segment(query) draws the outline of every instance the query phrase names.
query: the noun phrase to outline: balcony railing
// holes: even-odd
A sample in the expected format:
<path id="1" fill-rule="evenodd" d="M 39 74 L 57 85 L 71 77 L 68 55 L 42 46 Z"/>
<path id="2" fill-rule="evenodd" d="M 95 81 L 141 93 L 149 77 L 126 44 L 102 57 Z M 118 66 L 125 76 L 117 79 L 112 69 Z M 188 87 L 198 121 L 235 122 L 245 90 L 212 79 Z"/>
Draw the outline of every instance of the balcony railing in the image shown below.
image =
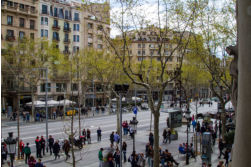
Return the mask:
<path id="1" fill-rule="evenodd" d="M 23 12 L 28 13 L 28 8 L 19 8 L 19 11 Z"/>
<path id="2" fill-rule="evenodd" d="M 54 25 L 53 24 L 52 29 L 58 31 L 60 30 L 60 26 L 56 25 Z"/>
<path id="3" fill-rule="evenodd" d="M 58 38 L 53 37 L 53 41 L 55 42 L 59 42 L 60 40 L 59 36 Z"/>
<path id="4" fill-rule="evenodd" d="M 64 32 L 71 32 L 71 28 L 64 27 Z"/>
<path id="5" fill-rule="evenodd" d="M 6 39 L 6 41 L 11 41 L 9 42 L 15 41 L 15 36 L 8 36 L 7 34 Z"/>
<path id="6" fill-rule="evenodd" d="M 70 40 L 68 39 L 64 39 L 64 43 L 67 44 L 71 43 L 70 42 Z"/>

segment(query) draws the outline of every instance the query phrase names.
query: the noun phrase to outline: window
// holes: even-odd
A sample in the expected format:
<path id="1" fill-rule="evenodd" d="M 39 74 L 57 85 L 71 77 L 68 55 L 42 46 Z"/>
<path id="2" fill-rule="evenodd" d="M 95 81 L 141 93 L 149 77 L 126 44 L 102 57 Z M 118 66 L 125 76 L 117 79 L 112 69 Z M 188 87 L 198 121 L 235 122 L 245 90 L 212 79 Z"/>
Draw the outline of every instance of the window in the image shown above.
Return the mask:
<path id="1" fill-rule="evenodd" d="M 13 2 L 11 1 L 7 1 L 7 6 L 13 6 Z"/>
<path id="2" fill-rule="evenodd" d="M 141 48 L 141 44 L 138 44 L 138 48 Z"/>
<path id="3" fill-rule="evenodd" d="M 141 55 L 141 51 L 138 51 L 138 55 Z"/>
<path id="4" fill-rule="evenodd" d="M 72 91 L 78 91 L 78 84 L 77 83 L 73 83 L 71 89 L 72 87 Z"/>
<path id="5" fill-rule="evenodd" d="M 53 27 L 58 27 L 58 20 L 54 20 L 53 25 Z"/>
<path id="6" fill-rule="evenodd" d="M 59 34 L 57 32 L 53 32 L 53 40 L 59 40 Z"/>
<path id="7" fill-rule="evenodd" d="M 40 83 L 40 92 L 46 92 L 46 83 L 42 83 L 41 85 Z M 51 90 L 51 84 L 49 83 L 47 83 L 47 91 L 50 92 Z"/>
<path id="8" fill-rule="evenodd" d="M 90 33 L 88 33 L 88 38 L 92 38 L 94 36 Z"/>
<path id="9" fill-rule="evenodd" d="M 87 29 L 92 29 L 93 28 L 93 24 L 92 23 L 88 23 L 87 27 L 89 28 Z"/>
<path id="10" fill-rule="evenodd" d="M 41 29 L 41 37 L 45 36 L 44 35 L 44 31 L 45 30 Z"/>
<path id="11" fill-rule="evenodd" d="M 48 37 L 48 30 L 44 30 L 44 37 Z"/>
<path id="12" fill-rule="evenodd" d="M 65 46 L 65 50 L 63 51 L 68 52 L 69 52 L 69 47 L 67 46 Z"/>
<path id="13" fill-rule="evenodd" d="M 102 44 L 98 44 L 97 47 L 98 49 L 102 49 L 103 47 L 103 45 Z"/>
<path id="14" fill-rule="evenodd" d="M 7 36 L 12 37 L 14 36 L 14 31 L 12 30 L 7 30 Z"/>
<path id="15" fill-rule="evenodd" d="M 66 92 L 67 91 L 67 87 L 66 83 L 56 83 L 56 92 Z"/>
<path id="16" fill-rule="evenodd" d="M 145 44 L 142 44 L 142 47 L 145 48 Z"/>
<path id="17" fill-rule="evenodd" d="M 102 31 L 103 30 L 103 26 L 102 25 L 98 25 L 97 30 L 98 30 Z"/>
<path id="18" fill-rule="evenodd" d="M 65 38 L 64 40 L 66 43 L 69 39 L 69 34 L 65 34 Z"/>
<path id="19" fill-rule="evenodd" d="M 20 4 L 19 7 L 20 9 L 24 9 L 24 4 Z"/>
<path id="20" fill-rule="evenodd" d="M 79 13 L 74 13 L 74 21 L 79 21 Z"/>
<path id="21" fill-rule="evenodd" d="M 51 4 L 50 9 L 50 16 L 53 16 L 53 8 Z"/>
<path id="22" fill-rule="evenodd" d="M 19 25 L 20 27 L 24 27 L 25 26 L 25 22 L 24 18 L 20 18 L 19 21 L 20 24 Z"/>
<path id="23" fill-rule="evenodd" d="M 30 33 L 30 39 L 34 40 L 34 33 Z"/>
<path id="24" fill-rule="evenodd" d="M 138 57 L 138 61 L 143 61 L 144 59 L 144 57 Z"/>
<path id="25" fill-rule="evenodd" d="M 79 47 L 78 46 L 74 46 L 73 49 L 73 51 L 74 53 L 79 52 Z"/>
<path id="26" fill-rule="evenodd" d="M 35 21 L 34 20 L 30 20 L 30 29 L 35 29 Z M 47 21 L 48 21 L 48 20 L 47 19 Z"/>
<path id="27" fill-rule="evenodd" d="M 142 55 L 145 55 L 145 50 L 143 50 L 142 53 Z"/>
<path id="28" fill-rule="evenodd" d="M 65 10 L 65 19 L 69 19 L 69 14 L 68 10 Z"/>
<path id="29" fill-rule="evenodd" d="M 69 27 L 69 23 L 68 22 L 64 22 L 64 30 L 69 30 L 70 28 Z"/>
<path id="30" fill-rule="evenodd" d="M 20 31 L 19 34 L 19 38 L 22 39 L 24 38 L 25 34 L 23 31 Z"/>
<path id="31" fill-rule="evenodd" d="M 64 18 L 64 16 L 63 9 L 59 9 L 59 18 L 65 19 Z"/>
<path id="32" fill-rule="evenodd" d="M 98 40 L 102 41 L 103 40 L 103 36 L 101 35 L 100 35 L 96 38 L 98 38 Z"/>
<path id="33" fill-rule="evenodd" d="M 42 14 L 48 14 L 48 9 L 47 5 L 42 5 Z"/>
<path id="34" fill-rule="evenodd" d="M 88 47 L 93 47 L 93 43 L 88 43 Z"/>
<path id="35" fill-rule="evenodd" d="M 13 23 L 13 16 L 7 16 L 7 23 L 8 25 L 12 25 Z"/>
<path id="36" fill-rule="evenodd" d="M 79 35 L 73 35 L 73 41 L 75 42 L 79 42 Z"/>
<path id="37" fill-rule="evenodd" d="M 73 27 L 74 32 L 75 31 L 79 31 L 79 24 L 74 24 Z"/>
<path id="38" fill-rule="evenodd" d="M 58 17 L 58 9 L 56 8 L 54 8 L 54 17 Z"/>
<path id="39" fill-rule="evenodd" d="M 48 25 L 48 18 L 46 17 L 41 17 L 41 25 Z"/>

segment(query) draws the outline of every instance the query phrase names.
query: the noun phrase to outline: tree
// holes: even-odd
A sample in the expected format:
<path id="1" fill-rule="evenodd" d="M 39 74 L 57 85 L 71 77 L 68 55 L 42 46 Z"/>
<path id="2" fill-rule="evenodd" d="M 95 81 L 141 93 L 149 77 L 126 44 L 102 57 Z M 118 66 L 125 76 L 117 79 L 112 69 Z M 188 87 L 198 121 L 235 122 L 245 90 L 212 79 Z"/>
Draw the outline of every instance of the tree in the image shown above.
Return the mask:
<path id="1" fill-rule="evenodd" d="M 144 12 L 141 12 L 139 3 L 135 1 L 119 1 L 121 11 L 117 11 L 113 21 L 114 24 L 121 33 L 120 37 L 112 41 L 107 35 L 106 38 L 108 43 L 112 51 L 116 56 L 120 63 L 124 72 L 134 85 L 135 84 L 144 87 L 147 92 L 148 101 L 150 109 L 154 117 L 154 165 L 155 167 L 159 166 L 159 125 L 160 107 L 162 102 L 162 98 L 167 84 L 175 80 L 179 76 L 183 58 L 186 53 L 186 49 L 191 37 L 191 33 L 187 30 L 192 27 L 195 14 L 195 4 L 191 2 L 172 1 L 169 3 L 166 1 L 158 1 L 157 8 L 158 6 L 157 15 L 155 18 L 157 26 L 149 26 L 149 20 L 145 20 Z M 144 39 L 142 31 L 146 31 L 147 29 L 156 33 L 157 40 L 156 45 L 158 57 L 158 63 L 152 55 L 147 59 L 138 63 L 133 63 L 133 58 L 130 58 L 130 46 L 134 41 L 135 39 Z M 175 55 L 178 57 L 177 66 L 171 70 L 168 60 L 169 57 L 173 57 Z M 154 104 L 154 100 L 152 94 L 153 90 L 159 90 L 157 105 Z M 164 50 L 165 44 L 171 45 L 168 48 L 169 55 L 164 55 Z M 140 10 L 140 13 L 135 12 Z M 164 16 L 159 16 L 164 13 Z M 170 24 L 173 27 L 169 28 Z M 140 41 L 143 43 L 143 40 Z"/>

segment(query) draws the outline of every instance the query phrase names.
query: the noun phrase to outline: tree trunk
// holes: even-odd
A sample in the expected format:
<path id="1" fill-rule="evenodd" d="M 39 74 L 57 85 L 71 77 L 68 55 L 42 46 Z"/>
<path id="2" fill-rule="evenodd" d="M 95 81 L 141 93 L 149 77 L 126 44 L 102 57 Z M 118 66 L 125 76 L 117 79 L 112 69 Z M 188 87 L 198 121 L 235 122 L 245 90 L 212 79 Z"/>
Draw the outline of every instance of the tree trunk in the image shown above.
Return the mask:
<path id="1" fill-rule="evenodd" d="M 159 149 L 159 115 L 160 117 L 159 110 L 157 113 L 155 110 L 154 115 L 154 167 L 159 167 L 160 160 Z"/>
<path id="2" fill-rule="evenodd" d="M 71 121 L 71 135 L 70 136 L 71 140 L 71 144 L 72 158 L 72 166 L 75 167 L 75 162 L 74 147 L 74 140 L 73 142 L 74 138 L 74 133 L 73 132 L 74 124 L 73 120 L 74 122 L 74 115 L 72 112 Z"/>
<path id="3" fill-rule="evenodd" d="M 32 95 L 31 93 L 32 97 L 32 111 L 31 116 L 32 114 L 31 119 L 32 122 L 32 118 L 35 123 L 35 114 L 34 110 L 35 112 L 34 101 L 34 95 L 33 86 L 32 88 Z"/>

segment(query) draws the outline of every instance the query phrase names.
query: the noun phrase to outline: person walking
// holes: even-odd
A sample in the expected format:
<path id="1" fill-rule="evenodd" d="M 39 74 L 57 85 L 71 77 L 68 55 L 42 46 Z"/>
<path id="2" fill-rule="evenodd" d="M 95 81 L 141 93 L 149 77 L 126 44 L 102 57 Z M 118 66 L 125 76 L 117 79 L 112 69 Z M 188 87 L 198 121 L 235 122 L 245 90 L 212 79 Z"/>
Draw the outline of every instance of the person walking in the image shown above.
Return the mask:
<path id="1" fill-rule="evenodd" d="M 28 166 L 31 167 L 35 167 L 36 161 L 34 157 L 32 155 L 28 161 Z"/>
<path id="2" fill-rule="evenodd" d="M 58 140 L 54 143 L 53 147 L 53 151 L 55 158 L 56 161 L 57 157 L 60 158 L 59 152 L 60 150 L 60 145 L 58 144 Z"/>
<path id="3" fill-rule="evenodd" d="M 1 145 L 1 164 L 3 165 L 4 164 L 4 160 L 7 160 L 7 146 L 5 142 L 2 142 Z"/>
<path id="4" fill-rule="evenodd" d="M 112 130 L 112 133 L 110 135 L 110 141 L 113 146 L 114 142 L 114 132 Z"/>
<path id="5" fill-rule="evenodd" d="M 84 144 L 85 145 L 87 134 L 86 135 L 86 131 L 87 130 L 83 129 L 82 134 L 83 137 L 82 137 Z"/>
<path id="6" fill-rule="evenodd" d="M 226 149 L 224 156 L 225 162 L 225 167 L 228 167 L 229 161 L 229 159 L 230 155 L 229 157 L 230 151 L 229 149 Z"/>
<path id="7" fill-rule="evenodd" d="M 29 159 L 30 159 L 31 151 L 30 146 L 29 148 L 29 143 L 26 143 L 26 146 L 24 148 L 25 160 L 25 164 L 27 164 Z"/>
<path id="8" fill-rule="evenodd" d="M 167 143 L 167 130 L 165 128 L 163 131 L 162 137 L 163 135 L 163 143 Z"/>
<path id="9" fill-rule="evenodd" d="M 118 145 L 120 140 L 120 135 L 119 137 L 118 133 L 117 131 L 114 135 L 114 140 Z"/>
<path id="10" fill-rule="evenodd" d="M 115 161 L 115 167 L 120 167 L 120 153 L 119 149 L 117 149 L 113 156 Z"/>
<path id="11" fill-rule="evenodd" d="M 43 155 L 45 155 L 45 140 L 42 135 L 40 139 L 41 147 L 41 151 L 43 151 Z"/>
<path id="12" fill-rule="evenodd" d="M 151 132 L 150 131 L 149 138 L 149 142 L 152 147 L 153 147 L 154 141 L 153 133 Z"/>
<path id="13" fill-rule="evenodd" d="M 42 158 L 41 153 L 41 144 L 39 138 L 39 137 L 38 135 L 35 141 L 36 147 L 36 154 L 37 158 Z"/>
<path id="14" fill-rule="evenodd" d="M 98 155 L 99 159 L 99 167 L 103 167 L 103 148 L 100 148 Z"/>
<path id="15" fill-rule="evenodd" d="M 65 140 L 64 142 L 63 149 L 65 153 L 66 157 L 66 161 L 65 159 L 66 162 L 69 157 L 70 159 L 70 155 L 68 154 L 70 150 L 70 145 L 68 141 L 69 140 Z"/>
<path id="16" fill-rule="evenodd" d="M 50 155 L 52 155 L 54 142 L 54 138 L 50 135 L 49 136 L 49 140 L 48 138 L 49 145 Z"/>
<path id="17" fill-rule="evenodd" d="M 126 163 L 126 159 L 127 161 L 126 157 L 127 145 L 125 141 L 124 141 L 122 145 L 122 150 L 124 159 L 124 163 Z"/>
<path id="18" fill-rule="evenodd" d="M 43 162 L 42 164 L 41 159 L 38 159 L 38 161 L 35 165 L 35 167 L 44 167 Z"/>
<path id="19" fill-rule="evenodd" d="M 19 142 L 19 146 L 21 155 L 21 159 L 24 159 L 24 146 L 25 146 L 23 141 L 21 139 Z"/>
<path id="20" fill-rule="evenodd" d="M 224 143 L 223 143 L 222 139 L 219 139 L 219 143 L 218 146 L 220 154 L 218 158 L 220 159 L 222 154 L 223 155 L 224 155 L 222 151 L 223 151 L 224 147 Z"/>
<path id="21" fill-rule="evenodd" d="M 101 141 L 101 135 L 102 137 L 101 132 L 102 132 L 100 128 L 100 126 L 97 130 L 97 140 L 98 142 Z"/>
<path id="22" fill-rule="evenodd" d="M 91 132 L 88 128 L 87 130 L 87 138 L 88 144 L 91 144 Z"/>
<path id="23" fill-rule="evenodd" d="M 196 131 L 196 122 L 195 118 L 192 122 L 193 130 L 193 132 Z"/>

